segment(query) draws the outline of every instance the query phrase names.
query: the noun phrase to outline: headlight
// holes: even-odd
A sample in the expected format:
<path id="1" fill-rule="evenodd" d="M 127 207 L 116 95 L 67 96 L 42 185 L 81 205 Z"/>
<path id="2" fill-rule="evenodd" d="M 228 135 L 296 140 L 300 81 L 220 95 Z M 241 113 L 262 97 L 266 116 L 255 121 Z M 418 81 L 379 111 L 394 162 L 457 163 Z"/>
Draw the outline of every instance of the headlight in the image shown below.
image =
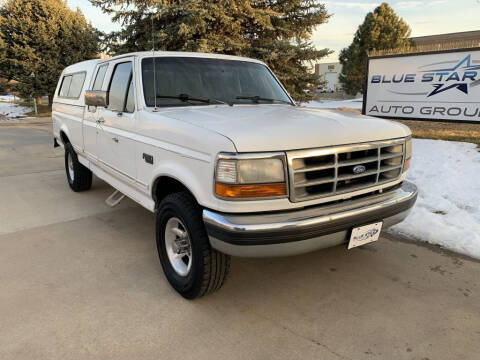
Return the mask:
<path id="1" fill-rule="evenodd" d="M 266 155 L 262 159 L 262 155 L 244 155 L 238 156 L 220 155 L 216 167 L 216 176 L 215 191 L 218 196 L 226 198 L 257 198 L 287 196 L 287 190 L 286 184 L 284 154 L 275 154 L 273 155 Z"/>
<path id="2" fill-rule="evenodd" d="M 410 136 L 406 141 L 405 147 L 406 145 L 405 156 L 405 160 L 403 168 L 403 172 L 406 172 L 410 166 L 412 154 L 412 140 Z"/>

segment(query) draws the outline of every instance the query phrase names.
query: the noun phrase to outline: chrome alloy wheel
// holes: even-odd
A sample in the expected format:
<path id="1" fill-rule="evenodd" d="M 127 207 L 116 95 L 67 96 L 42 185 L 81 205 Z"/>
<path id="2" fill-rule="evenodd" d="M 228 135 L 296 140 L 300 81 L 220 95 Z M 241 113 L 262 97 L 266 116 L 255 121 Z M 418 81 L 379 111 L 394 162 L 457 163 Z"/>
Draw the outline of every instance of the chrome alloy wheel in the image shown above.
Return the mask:
<path id="1" fill-rule="evenodd" d="M 170 264 L 177 274 L 181 276 L 187 276 L 191 268 L 192 262 L 191 244 L 188 232 L 184 224 L 177 217 L 171 217 L 168 221 L 165 227 L 164 241 L 167 254 Z"/>
<path id="2" fill-rule="evenodd" d="M 69 174 L 70 179 L 73 183 L 75 177 L 74 170 L 74 168 L 72 156 L 70 152 L 68 152 L 67 157 L 68 172 Z"/>

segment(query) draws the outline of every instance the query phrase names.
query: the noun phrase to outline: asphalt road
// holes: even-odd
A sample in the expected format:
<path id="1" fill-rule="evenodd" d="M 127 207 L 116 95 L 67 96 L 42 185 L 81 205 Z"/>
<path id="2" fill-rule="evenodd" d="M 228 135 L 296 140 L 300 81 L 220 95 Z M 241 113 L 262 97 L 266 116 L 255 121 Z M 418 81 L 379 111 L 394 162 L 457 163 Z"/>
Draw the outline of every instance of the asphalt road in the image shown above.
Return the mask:
<path id="1" fill-rule="evenodd" d="M 53 149 L 48 125 L 14 126 L 0 124 L 0 359 L 281 359 L 431 359 L 480 359 L 480 263 L 429 247 L 399 240 L 385 234 L 378 243 L 350 251 L 339 247 L 290 258 L 266 259 L 233 259 L 231 278 L 219 293 L 194 301 L 183 300 L 170 288 L 161 270 L 155 248 L 153 215 L 128 199 L 112 210 L 103 201 L 114 190 L 98 179 L 90 191 L 78 194 L 70 191 L 65 179 L 62 149 Z"/>

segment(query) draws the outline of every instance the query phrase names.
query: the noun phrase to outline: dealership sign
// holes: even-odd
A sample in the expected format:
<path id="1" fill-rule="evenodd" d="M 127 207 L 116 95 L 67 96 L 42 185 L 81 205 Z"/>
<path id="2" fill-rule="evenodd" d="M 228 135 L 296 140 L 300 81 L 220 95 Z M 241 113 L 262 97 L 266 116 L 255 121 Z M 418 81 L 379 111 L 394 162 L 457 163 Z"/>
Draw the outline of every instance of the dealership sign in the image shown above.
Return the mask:
<path id="1" fill-rule="evenodd" d="M 443 52 L 396 56 L 378 57 L 369 59 L 367 91 L 364 100 L 364 114 L 382 117 L 474 122 L 480 123 L 480 49 L 473 49 L 469 51 Z"/>

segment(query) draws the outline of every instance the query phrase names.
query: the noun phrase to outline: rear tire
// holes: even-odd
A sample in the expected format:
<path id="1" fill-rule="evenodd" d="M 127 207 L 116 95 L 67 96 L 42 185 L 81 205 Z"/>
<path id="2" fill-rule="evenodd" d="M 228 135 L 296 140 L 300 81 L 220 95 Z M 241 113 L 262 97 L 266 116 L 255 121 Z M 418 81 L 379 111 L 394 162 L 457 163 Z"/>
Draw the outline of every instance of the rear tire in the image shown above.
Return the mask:
<path id="1" fill-rule="evenodd" d="M 65 143 L 65 166 L 68 183 L 71 189 L 75 192 L 85 191 L 90 189 L 92 184 L 92 172 L 78 161 L 78 157 L 70 143 Z"/>
<path id="2" fill-rule="evenodd" d="M 179 294 L 188 299 L 194 299 L 216 291 L 222 287 L 228 275 L 230 267 L 230 257 L 211 248 L 201 214 L 201 209 L 192 196 L 187 192 L 181 192 L 166 196 L 160 204 L 156 213 L 156 236 L 157 248 L 161 264 L 168 281 Z M 183 265 L 179 260 L 183 260 Z"/>

